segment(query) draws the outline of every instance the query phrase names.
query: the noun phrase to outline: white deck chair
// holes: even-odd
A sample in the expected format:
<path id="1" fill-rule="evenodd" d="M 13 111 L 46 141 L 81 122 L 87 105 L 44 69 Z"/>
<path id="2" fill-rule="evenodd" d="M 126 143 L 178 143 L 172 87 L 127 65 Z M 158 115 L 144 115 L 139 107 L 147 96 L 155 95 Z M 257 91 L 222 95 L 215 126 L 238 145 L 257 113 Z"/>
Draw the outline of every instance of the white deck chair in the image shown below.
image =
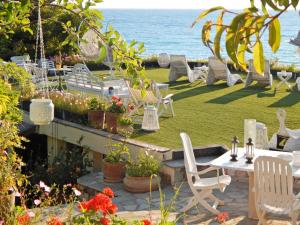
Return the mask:
<path id="1" fill-rule="evenodd" d="M 231 183 L 231 176 L 225 175 L 224 170 L 222 171 L 223 175 L 219 175 L 219 169 L 214 168 L 210 167 L 199 172 L 197 170 L 197 165 L 194 154 L 192 145 L 189 136 L 185 133 L 180 133 L 184 149 L 184 160 L 186 172 L 188 183 L 194 196 L 190 200 L 186 206 L 180 211 L 185 212 L 198 204 L 200 204 L 209 211 L 214 214 L 218 214 L 220 212 L 216 209 L 218 205 L 222 205 L 225 203 L 213 195 L 213 190 L 218 189 L 223 192 L 227 186 Z M 200 176 L 198 176 L 214 170 L 218 171 L 217 172 L 217 177 L 204 178 L 200 178 Z M 206 199 L 210 199 L 214 202 L 212 206 L 207 203 Z"/>
<path id="2" fill-rule="evenodd" d="M 293 183 L 292 170 L 290 165 L 288 161 L 278 158 L 273 157 L 261 156 L 256 159 L 254 163 L 254 177 L 256 209 L 259 220 L 259 224 L 265 224 L 265 220 L 264 218 L 266 213 L 271 213 L 279 215 L 289 215 L 292 219 L 292 224 L 296 225 L 297 218 L 299 214 L 300 206 L 300 202 L 299 195 L 294 195 L 293 190 Z"/>
<path id="3" fill-rule="evenodd" d="M 270 71 L 270 64 L 269 60 L 265 60 L 265 66 L 264 73 L 261 75 L 257 73 L 255 69 L 253 63 L 253 59 L 249 60 L 249 72 L 248 72 L 245 84 L 245 87 L 248 87 L 253 81 L 257 81 L 257 84 L 267 86 L 272 86 L 273 79 L 272 75 Z"/>
<path id="4" fill-rule="evenodd" d="M 170 64 L 169 81 L 173 82 L 183 76 L 187 76 L 190 83 L 191 82 L 192 83 L 193 82 L 199 78 L 199 73 L 194 73 L 194 71 L 189 66 L 185 55 L 170 55 Z"/>
<path id="5" fill-rule="evenodd" d="M 168 110 L 168 107 L 170 109 L 173 117 L 175 116 L 174 110 L 173 107 L 173 102 L 172 98 L 173 94 L 168 94 L 167 96 L 163 97 L 160 92 L 155 82 L 153 81 L 152 80 L 150 89 L 145 90 L 145 96 L 142 95 L 142 90 L 143 89 L 130 87 L 128 83 L 128 88 L 131 98 L 135 105 L 135 109 L 131 111 L 128 116 L 132 116 L 137 113 L 139 109 L 147 105 L 154 105 L 158 110 L 158 115 L 159 117 Z M 160 107 L 161 106 L 164 108 L 160 109 Z"/>
<path id="6" fill-rule="evenodd" d="M 226 64 L 225 64 L 216 57 L 209 57 L 208 62 L 208 75 L 206 83 L 207 85 L 211 85 L 216 82 L 220 80 L 222 80 L 226 81 L 228 86 L 233 86 L 234 84 L 243 82 L 243 81 L 240 75 L 236 74 L 231 74 Z"/>

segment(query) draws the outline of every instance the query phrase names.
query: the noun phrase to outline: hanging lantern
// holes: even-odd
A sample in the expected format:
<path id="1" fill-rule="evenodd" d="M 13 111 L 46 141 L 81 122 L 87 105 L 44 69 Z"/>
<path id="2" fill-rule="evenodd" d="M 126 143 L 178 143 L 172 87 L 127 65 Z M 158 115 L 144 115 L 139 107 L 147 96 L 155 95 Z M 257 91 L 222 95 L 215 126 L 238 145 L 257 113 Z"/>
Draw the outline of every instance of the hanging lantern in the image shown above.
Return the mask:
<path id="1" fill-rule="evenodd" d="M 42 85 L 40 85 L 39 90 L 43 97 L 39 99 L 32 99 L 30 106 L 30 120 L 36 125 L 46 125 L 53 121 L 54 117 L 54 106 L 51 99 L 49 99 L 49 90 L 47 74 L 47 70 L 43 68 L 37 68 L 37 67 L 32 70 L 38 78 L 42 81 Z M 37 63 L 38 48 L 40 50 L 40 58 L 41 62 L 46 62 L 45 57 L 44 46 L 42 26 L 41 13 L 41 9 L 40 0 L 38 2 L 38 14 L 37 35 L 36 46 L 35 59 L 35 63 Z"/>
<path id="2" fill-rule="evenodd" d="M 237 157 L 238 145 L 239 142 L 237 136 L 234 136 L 232 141 L 231 156 L 230 154 L 231 158 L 231 161 L 237 161 Z"/>
<path id="3" fill-rule="evenodd" d="M 31 100 L 30 109 L 30 120 L 36 125 L 46 125 L 53 121 L 54 117 L 54 106 L 51 99 L 33 99 Z"/>
<path id="4" fill-rule="evenodd" d="M 168 67 L 170 63 L 170 56 L 166 53 L 161 53 L 160 55 L 159 53 L 158 62 L 159 66 L 162 67 Z"/>
<path id="5" fill-rule="evenodd" d="M 252 142 L 252 140 L 253 139 L 249 138 L 247 143 L 246 144 L 246 157 L 247 161 L 246 162 L 247 164 L 251 164 L 253 163 L 252 161 L 254 157 L 254 146 Z"/>

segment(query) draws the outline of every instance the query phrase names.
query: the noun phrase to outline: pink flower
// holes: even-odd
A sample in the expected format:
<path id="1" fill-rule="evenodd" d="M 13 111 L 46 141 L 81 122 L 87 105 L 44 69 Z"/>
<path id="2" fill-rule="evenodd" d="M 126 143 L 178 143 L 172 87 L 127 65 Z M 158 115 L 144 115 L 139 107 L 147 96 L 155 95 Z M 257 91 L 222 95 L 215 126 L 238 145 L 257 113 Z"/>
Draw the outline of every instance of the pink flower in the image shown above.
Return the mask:
<path id="1" fill-rule="evenodd" d="M 80 191 L 75 188 L 73 188 L 73 190 L 76 196 L 80 196 L 82 193 Z"/>
<path id="2" fill-rule="evenodd" d="M 39 184 L 40 188 L 44 188 L 46 186 L 44 182 L 42 181 L 40 181 Z"/>
<path id="3" fill-rule="evenodd" d="M 18 192 L 16 192 L 15 196 L 17 197 L 21 197 L 21 194 Z"/>
<path id="4" fill-rule="evenodd" d="M 38 206 L 39 204 L 40 206 L 41 202 L 39 199 L 35 199 L 34 202 L 34 204 Z"/>
<path id="5" fill-rule="evenodd" d="M 116 104 L 117 106 L 122 107 L 123 105 L 124 104 L 120 101 L 119 100 Z"/>
<path id="6" fill-rule="evenodd" d="M 51 193 L 50 192 L 51 190 L 49 186 L 45 185 L 45 192 Z"/>
<path id="7" fill-rule="evenodd" d="M 112 102 L 113 101 L 117 102 L 121 100 L 120 99 L 118 96 L 113 96 L 112 98 Z"/>

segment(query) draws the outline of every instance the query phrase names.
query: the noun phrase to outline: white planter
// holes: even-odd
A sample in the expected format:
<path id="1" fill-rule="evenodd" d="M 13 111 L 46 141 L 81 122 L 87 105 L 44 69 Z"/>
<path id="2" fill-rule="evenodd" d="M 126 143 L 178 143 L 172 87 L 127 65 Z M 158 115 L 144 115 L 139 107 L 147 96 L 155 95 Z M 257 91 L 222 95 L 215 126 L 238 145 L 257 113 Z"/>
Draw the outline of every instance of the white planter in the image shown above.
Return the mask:
<path id="1" fill-rule="evenodd" d="M 30 120 L 36 125 L 46 125 L 53 121 L 54 117 L 54 106 L 51 99 L 33 99 L 31 100 L 30 109 Z"/>

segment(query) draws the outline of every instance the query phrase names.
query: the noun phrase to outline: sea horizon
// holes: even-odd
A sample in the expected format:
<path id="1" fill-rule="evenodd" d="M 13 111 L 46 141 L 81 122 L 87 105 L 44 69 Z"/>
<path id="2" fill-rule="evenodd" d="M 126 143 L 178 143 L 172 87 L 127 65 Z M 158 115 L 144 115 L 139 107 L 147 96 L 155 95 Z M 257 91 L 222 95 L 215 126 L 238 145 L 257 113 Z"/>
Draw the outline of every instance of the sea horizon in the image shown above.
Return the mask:
<path id="1" fill-rule="evenodd" d="M 202 44 L 201 37 L 201 31 L 204 20 L 216 19 L 217 13 L 213 13 L 193 28 L 190 27 L 202 9 L 123 9 L 108 9 L 100 8 L 105 18 L 103 25 L 105 29 L 109 23 L 114 26 L 128 42 L 135 40 L 139 42 L 144 42 L 146 50 L 142 57 L 149 57 L 160 53 L 177 54 L 182 54 L 186 55 L 188 59 L 194 60 L 199 59 L 207 59 L 212 54 L 209 49 Z M 262 39 L 265 51 L 265 57 L 271 60 L 277 60 L 282 64 L 294 64 L 300 68 L 300 56 L 296 54 L 297 47 L 288 43 L 290 39 L 295 38 L 300 28 L 300 19 L 297 11 L 288 11 L 280 17 L 281 27 L 281 46 L 275 55 L 268 46 L 268 32 L 265 33 Z M 222 41 L 222 56 L 228 59 L 225 53 L 225 41 L 223 36 Z M 228 22 L 231 17 L 226 17 L 224 21 Z"/>

